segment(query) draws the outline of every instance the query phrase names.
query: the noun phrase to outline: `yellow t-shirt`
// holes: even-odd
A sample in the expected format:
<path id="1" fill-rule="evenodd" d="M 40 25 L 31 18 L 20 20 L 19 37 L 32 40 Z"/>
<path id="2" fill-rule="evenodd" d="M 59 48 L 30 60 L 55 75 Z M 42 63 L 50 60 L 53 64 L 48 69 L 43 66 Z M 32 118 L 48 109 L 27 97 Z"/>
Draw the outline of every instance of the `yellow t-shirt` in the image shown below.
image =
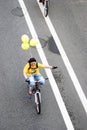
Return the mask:
<path id="1" fill-rule="evenodd" d="M 25 73 L 28 75 L 36 74 L 40 74 L 39 68 L 44 68 L 44 65 L 39 63 L 38 62 L 36 66 L 36 64 L 32 67 L 31 65 L 31 68 L 29 63 L 27 63 L 24 68 L 23 71 Z M 38 68 L 37 66 L 38 64 Z"/>

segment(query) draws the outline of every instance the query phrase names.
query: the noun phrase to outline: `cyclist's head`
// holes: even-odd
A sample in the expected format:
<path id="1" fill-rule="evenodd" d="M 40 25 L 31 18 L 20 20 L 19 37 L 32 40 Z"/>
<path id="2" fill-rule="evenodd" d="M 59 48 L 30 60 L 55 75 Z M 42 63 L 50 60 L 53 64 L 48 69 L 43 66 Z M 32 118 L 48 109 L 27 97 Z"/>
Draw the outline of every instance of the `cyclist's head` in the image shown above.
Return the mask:
<path id="1" fill-rule="evenodd" d="M 31 58 L 27 61 L 30 63 L 32 62 L 36 62 L 36 59 L 35 58 Z"/>

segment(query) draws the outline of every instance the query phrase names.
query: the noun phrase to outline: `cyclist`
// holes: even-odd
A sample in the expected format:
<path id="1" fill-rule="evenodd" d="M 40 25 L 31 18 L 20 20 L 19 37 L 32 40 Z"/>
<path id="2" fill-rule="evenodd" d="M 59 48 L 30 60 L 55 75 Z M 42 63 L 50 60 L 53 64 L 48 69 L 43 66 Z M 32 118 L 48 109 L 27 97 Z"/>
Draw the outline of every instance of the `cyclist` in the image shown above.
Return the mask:
<path id="1" fill-rule="evenodd" d="M 35 80 L 39 80 L 41 85 L 44 85 L 45 84 L 45 80 L 41 74 L 40 73 L 39 68 L 54 68 L 51 66 L 47 66 L 40 63 L 37 63 L 36 59 L 32 57 L 32 58 L 29 59 L 27 63 L 24 67 L 23 72 L 24 78 L 25 76 L 26 81 L 29 81 L 29 95 L 32 95 L 32 91 L 34 88 L 35 84 Z"/>

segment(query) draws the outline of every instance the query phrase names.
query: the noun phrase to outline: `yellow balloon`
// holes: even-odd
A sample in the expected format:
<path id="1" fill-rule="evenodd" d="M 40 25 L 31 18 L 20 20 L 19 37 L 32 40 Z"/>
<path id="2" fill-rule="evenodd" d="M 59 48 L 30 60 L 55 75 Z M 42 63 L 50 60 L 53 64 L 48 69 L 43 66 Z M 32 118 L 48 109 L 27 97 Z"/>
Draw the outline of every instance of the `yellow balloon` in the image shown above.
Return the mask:
<path id="1" fill-rule="evenodd" d="M 36 46 L 38 43 L 38 39 L 31 39 L 30 42 L 30 46 Z"/>
<path id="2" fill-rule="evenodd" d="M 25 35 L 22 35 L 21 39 L 24 44 L 29 43 L 29 39 L 30 40 L 28 36 L 29 35 L 23 34 Z"/>
<path id="3" fill-rule="evenodd" d="M 28 50 L 30 46 L 28 45 L 30 44 L 26 44 L 22 43 L 21 46 L 22 49 L 24 50 Z"/>

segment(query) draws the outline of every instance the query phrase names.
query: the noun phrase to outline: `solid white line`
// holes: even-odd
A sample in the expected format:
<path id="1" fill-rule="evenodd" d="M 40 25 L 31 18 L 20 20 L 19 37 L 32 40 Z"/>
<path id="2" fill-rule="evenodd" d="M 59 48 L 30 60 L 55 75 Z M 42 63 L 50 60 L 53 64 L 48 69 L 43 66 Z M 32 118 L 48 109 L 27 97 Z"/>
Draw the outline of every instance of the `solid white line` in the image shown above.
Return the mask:
<path id="1" fill-rule="evenodd" d="M 55 30 L 53 26 L 49 17 L 48 15 L 45 19 L 45 20 L 52 35 L 57 46 L 57 48 L 58 48 L 60 53 L 65 65 L 70 76 L 75 88 L 80 99 L 86 113 L 87 115 L 87 100 L 85 95 L 80 84 L 74 71 L 72 67 L 66 54 L 61 43 Z M 41 4 L 39 4 L 38 0 L 37 1 L 37 2 L 39 6 L 42 13 L 43 15 L 43 5 Z"/>
<path id="2" fill-rule="evenodd" d="M 65 123 L 67 130 L 74 130 L 74 128 L 69 116 L 64 103 L 63 101 L 57 85 L 50 69 L 45 69 L 47 75 L 49 79 L 49 81 L 51 85 L 53 91 L 57 102 L 60 109 L 62 115 L 65 122 Z M 23 0 L 18 0 L 23 11 L 27 24 L 33 38 L 37 38 L 38 40 L 38 37 L 35 30 L 29 15 L 26 8 L 24 3 Z M 45 55 L 43 51 L 39 40 L 37 41 L 39 42 L 37 46 L 38 47 L 36 47 L 40 57 L 42 61 L 42 63 L 44 63 L 48 65 L 48 63 L 46 59 Z"/>

